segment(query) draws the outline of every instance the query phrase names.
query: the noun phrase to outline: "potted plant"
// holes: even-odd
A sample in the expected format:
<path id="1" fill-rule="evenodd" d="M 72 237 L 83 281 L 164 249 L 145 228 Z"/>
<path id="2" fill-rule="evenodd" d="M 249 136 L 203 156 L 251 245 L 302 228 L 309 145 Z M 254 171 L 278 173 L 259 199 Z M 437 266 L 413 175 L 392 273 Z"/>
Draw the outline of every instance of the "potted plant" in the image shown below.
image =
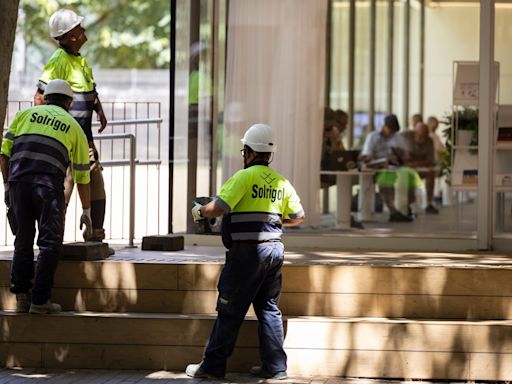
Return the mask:
<path id="1" fill-rule="evenodd" d="M 451 178 L 451 168 L 453 163 L 452 154 L 452 147 L 455 145 L 474 146 L 478 145 L 478 109 L 467 107 L 464 107 L 455 109 L 452 113 L 445 115 L 441 122 L 445 127 L 442 132 L 443 136 L 446 140 L 446 150 L 440 161 L 442 173 L 446 178 L 448 184 L 450 184 Z M 469 152 L 474 155 L 478 154 L 476 149 L 470 149 Z M 453 124 L 455 124 L 454 129 L 452 129 Z M 452 138 L 452 132 L 455 134 Z"/>

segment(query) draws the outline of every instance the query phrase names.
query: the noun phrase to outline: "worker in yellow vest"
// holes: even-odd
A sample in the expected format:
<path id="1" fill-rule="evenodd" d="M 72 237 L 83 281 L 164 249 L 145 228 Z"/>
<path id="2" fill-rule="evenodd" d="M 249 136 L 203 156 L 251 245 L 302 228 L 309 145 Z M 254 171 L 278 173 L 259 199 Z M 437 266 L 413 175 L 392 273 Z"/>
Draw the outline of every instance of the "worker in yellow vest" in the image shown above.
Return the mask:
<path id="1" fill-rule="evenodd" d="M 78 53 L 86 41 L 85 28 L 81 25 L 83 18 L 71 10 L 63 8 L 52 14 L 49 21 L 50 35 L 59 43 L 59 47 L 53 54 L 44 68 L 39 80 L 34 98 L 35 105 L 44 104 L 43 94 L 49 81 L 56 79 L 64 79 L 69 83 L 73 92 L 73 102 L 70 112 L 80 125 L 85 133 L 89 145 L 91 188 L 91 212 L 93 231 L 91 238 L 86 240 L 101 241 L 105 238 L 104 224 L 106 199 L 102 169 L 97 151 L 93 141 L 93 136 L 91 127 L 93 111 L 95 111 L 101 123 L 99 132 L 103 131 L 108 123 L 97 93 L 93 73 L 86 59 Z M 65 182 L 65 190 L 66 204 L 69 202 L 74 183 L 69 169 Z"/>
<path id="2" fill-rule="evenodd" d="M 237 172 L 223 185 L 218 196 L 206 205 L 195 205 L 191 211 L 195 221 L 224 215 L 222 223 L 222 239 L 228 251 L 218 284 L 217 316 L 202 363 L 189 365 L 186 370 L 188 376 L 200 378 L 222 378 L 225 374 L 227 359 L 233 351 L 240 327 L 252 302 L 259 324 L 259 344 L 261 364 L 251 369 L 251 374 L 264 378 L 283 379 L 287 377 L 287 357 L 283 347 L 284 337 L 281 313 L 278 306 L 281 289 L 281 269 L 284 258 L 284 248 L 281 238 L 283 226 L 296 226 L 304 220 L 304 212 L 297 193 L 289 181 L 269 166 L 276 148 L 275 142 L 271 128 L 264 124 L 256 124 L 249 128 L 241 141 L 244 146 L 241 152 L 244 162 L 244 169 Z"/>
<path id="3" fill-rule="evenodd" d="M 89 181 L 90 177 L 87 139 L 81 127 L 68 112 L 73 99 L 73 93 L 68 83 L 60 78 L 47 83 L 44 95 L 47 104 L 26 109 L 17 113 L 2 141 L 0 164 L 6 194 L 5 199 L 7 206 L 13 209 L 16 221 L 15 244 L 11 274 L 11 292 L 16 294 L 16 311 L 40 314 L 61 312 L 61 305 L 51 302 L 51 292 L 64 232 L 65 201 L 64 196 L 64 178 L 69 164 L 73 179 L 77 186 L 83 210 L 80 220 L 80 229 L 85 225 L 84 238 L 90 237 L 92 230 Z M 38 230 L 37 244 L 40 250 L 34 271 L 34 254 L 33 250 L 36 225 Z"/>

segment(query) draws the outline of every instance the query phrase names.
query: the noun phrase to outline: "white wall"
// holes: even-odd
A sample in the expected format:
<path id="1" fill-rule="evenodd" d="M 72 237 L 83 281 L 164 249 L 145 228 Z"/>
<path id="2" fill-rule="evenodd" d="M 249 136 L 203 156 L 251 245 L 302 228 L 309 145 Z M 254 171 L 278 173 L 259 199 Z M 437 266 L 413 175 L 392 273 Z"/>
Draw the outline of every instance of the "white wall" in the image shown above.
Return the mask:
<path id="1" fill-rule="evenodd" d="M 425 101 L 425 115 L 432 115 L 443 116 L 451 110 L 452 96 L 452 81 L 453 61 L 460 60 L 479 60 L 479 7 L 459 7 L 453 8 L 443 7 L 441 8 L 427 8 L 426 19 L 426 26 Z M 500 93 L 499 100 L 501 104 L 512 104 L 512 25 L 510 21 L 512 17 L 512 9 L 497 8 L 496 13 L 495 44 L 495 58 L 500 64 Z"/>
<path id="2" fill-rule="evenodd" d="M 425 115 L 435 115 L 439 117 L 443 116 L 451 111 L 452 97 L 452 83 L 453 61 L 460 60 L 478 60 L 479 22 L 479 8 L 428 8 L 426 13 L 425 34 L 426 45 L 425 50 Z"/>

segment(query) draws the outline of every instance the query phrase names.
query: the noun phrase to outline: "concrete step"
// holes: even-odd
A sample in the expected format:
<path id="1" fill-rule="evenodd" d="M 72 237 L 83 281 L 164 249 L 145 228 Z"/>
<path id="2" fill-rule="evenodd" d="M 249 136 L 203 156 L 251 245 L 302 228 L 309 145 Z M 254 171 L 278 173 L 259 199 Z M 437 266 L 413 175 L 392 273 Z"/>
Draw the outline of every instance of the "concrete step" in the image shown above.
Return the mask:
<path id="1" fill-rule="evenodd" d="M 286 264 L 283 268 L 283 292 L 281 300 L 281 309 L 286 316 L 315 316 L 462 319 L 512 319 L 512 282 L 509 270 L 498 268 L 410 267 L 359 265 L 296 265 Z M 219 263 L 178 264 L 160 264 L 120 262 L 85 262 L 63 261 L 59 265 L 56 275 L 53 299 L 62 304 L 65 310 L 82 311 L 174 313 L 195 314 L 214 314 L 217 294 L 216 287 L 218 276 L 223 266 Z M 0 309 L 11 309 L 15 308 L 15 297 L 8 291 L 10 261 L 0 261 Z"/>
<path id="2" fill-rule="evenodd" d="M 345 251 L 349 250 L 358 251 L 380 251 L 385 250 L 417 252 L 424 251 L 430 252 L 441 251 L 459 252 L 463 250 L 475 250 L 479 248 L 476 236 L 452 232 L 443 237 L 440 233 L 434 235 L 420 231 L 413 233 L 406 231 L 393 231 L 393 236 L 384 233 L 380 230 L 372 230 L 368 228 L 364 231 L 354 230 L 343 232 L 329 230 L 316 232 L 304 232 L 290 227 L 283 238 L 286 249 L 296 248 Z M 185 234 L 185 245 L 217 247 L 223 247 L 220 235 Z M 506 240 L 498 244 L 501 249 L 510 251 L 510 244 L 506 244 Z"/>
<path id="3" fill-rule="evenodd" d="M 289 358 L 289 374 L 296 376 L 343 376 L 362 377 L 464 380 L 512 380 L 512 321 L 444 321 L 372 318 L 286 317 L 284 321 L 285 331 L 285 348 Z M 206 315 L 184 315 L 129 313 L 67 313 L 45 316 L 23 315 L 2 311 L 0 315 L 3 330 L 0 343 L 0 362 L 8 367 L 79 368 L 102 369 L 152 369 L 183 370 L 188 363 L 200 361 L 215 317 Z M 229 362 L 229 371 L 243 372 L 258 361 L 257 325 L 254 317 L 248 317 L 242 327 L 235 352 Z"/>

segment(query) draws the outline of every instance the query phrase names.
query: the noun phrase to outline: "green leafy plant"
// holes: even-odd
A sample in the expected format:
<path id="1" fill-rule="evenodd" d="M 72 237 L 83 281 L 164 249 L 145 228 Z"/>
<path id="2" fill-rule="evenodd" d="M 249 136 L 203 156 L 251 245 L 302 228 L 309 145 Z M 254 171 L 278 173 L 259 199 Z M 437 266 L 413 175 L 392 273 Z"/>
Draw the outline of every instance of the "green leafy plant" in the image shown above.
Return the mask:
<path id="1" fill-rule="evenodd" d="M 170 68 L 170 34 L 171 20 L 169 0 L 102 0 L 21 0 L 17 32 L 26 44 L 28 58 L 41 56 L 41 62 L 45 64 L 57 46 L 57 42 L 49 36 L 48 23 L 50 15 L 62 7 L 72 9 L 80 15 L 85 17 L 83 25 L 87 30 L 88 41 L 80 51 L 95 68 L 137 68 L 141 69 Z M 34 61 L 36 74 L 41 71 L 41 63 Z M 178 20 L 181 24 L 185 18 L 183 17 Z"/>
<path id="2" fill-rule="evenodd" d="M 440 164 L 442 172 L 449 185 L 451 178 L 452 154 L 452 148 L 454 145 L 458 145 L 457 140 L 458 140 L 457 133 L 460 131 L 468 131 L 472 132 L 469 144 L 464 144 L 467 145 L 474 146 L 478 145 L 478 109 L 472 108 L 466 108 L 462 107 L 455 110 L 452 113 L 446 114 L 440 122 L 446 127 L 442 130 L 442 134 L 446 141 L 445 143 L 446 149 L 443 155 L 440 159 Z M 470 149 L 470 153 L 476 154 L 478 150 L 474 149 Z M 452 130 L 453 123 L 456 129 Z M 454 137 L 452 137 L 452 132 L 454 133 Z"/>

